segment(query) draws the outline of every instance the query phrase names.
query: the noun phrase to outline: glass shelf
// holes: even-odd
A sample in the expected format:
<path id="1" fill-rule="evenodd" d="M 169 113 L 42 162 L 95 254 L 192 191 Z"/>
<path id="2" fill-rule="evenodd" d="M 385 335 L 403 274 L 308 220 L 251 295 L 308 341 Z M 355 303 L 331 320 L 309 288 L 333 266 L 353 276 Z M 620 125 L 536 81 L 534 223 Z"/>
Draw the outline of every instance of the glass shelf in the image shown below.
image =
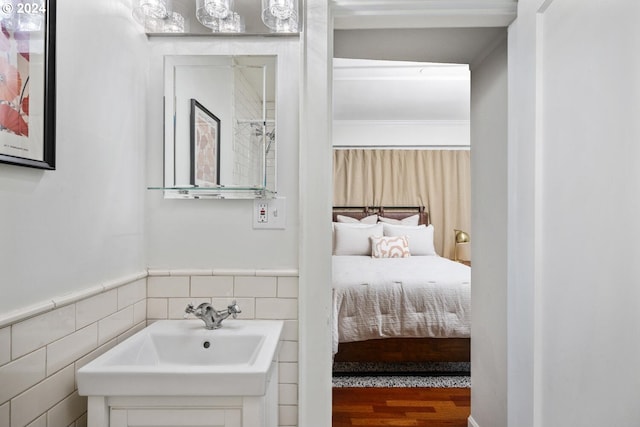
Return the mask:
<path id="1" fill-rule="evenodd" d="M 244 199 L 273 198 L 276 196 L 276 192 L 263 187 L 251 187 L 229 186 L 207 187 L 183 186 L 178 186 L 174 187 L 148 187 L 149 190 L 163 190 L 165 198 L 186 199 Z"/>
<path id="2" fill-rule="evenodd" d="M 151 38 L 173 38 L 175 37 L 180 38 L 197 37 L 220 38 L 227 38 L 234 37 L 232 38 L 245 37 L 273 37 L 277 38 L 296 37 L 300 37 L 300 32 L 290 33 L 257 32 L 229 33 L 225 33 L 221 32 L 217 33 L 210 32 L 194 32 L 176 33 L 154 32 L 145 32 L 146 35 Z"/>

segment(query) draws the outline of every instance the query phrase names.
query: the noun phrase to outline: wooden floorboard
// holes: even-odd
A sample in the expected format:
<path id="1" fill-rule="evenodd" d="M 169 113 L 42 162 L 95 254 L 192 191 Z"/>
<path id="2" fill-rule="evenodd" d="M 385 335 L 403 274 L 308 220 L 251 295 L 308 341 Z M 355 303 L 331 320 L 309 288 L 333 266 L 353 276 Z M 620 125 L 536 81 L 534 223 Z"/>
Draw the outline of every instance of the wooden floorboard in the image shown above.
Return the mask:
<path id="1" fill-rule="evenodd" d="M 467 419 L 470 414 L 470 389 L 465 388 L 333 388 L 333 427 L 372 426 L 409 426 L 450 427 L 467 427 Z"/>

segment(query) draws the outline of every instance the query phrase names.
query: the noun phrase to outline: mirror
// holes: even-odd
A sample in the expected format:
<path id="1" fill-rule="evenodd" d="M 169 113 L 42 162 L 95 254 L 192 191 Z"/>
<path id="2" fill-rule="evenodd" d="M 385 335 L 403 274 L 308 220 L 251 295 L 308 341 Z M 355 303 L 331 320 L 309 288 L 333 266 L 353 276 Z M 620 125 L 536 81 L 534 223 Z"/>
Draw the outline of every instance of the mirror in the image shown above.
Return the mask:
<path id="1" fill-rule="evenodd" d="M 164 57 L 165 132 L 164 163 L 164 188 L 182 189 L 181 195 L 188 194 L 198 197 L 207 194 L 222 198 L 239 198 L 261 196 L 276 192 L 276 144 L 275 117 L 276 110 L 275 89 L 276 56 L 171 55 Z"/>

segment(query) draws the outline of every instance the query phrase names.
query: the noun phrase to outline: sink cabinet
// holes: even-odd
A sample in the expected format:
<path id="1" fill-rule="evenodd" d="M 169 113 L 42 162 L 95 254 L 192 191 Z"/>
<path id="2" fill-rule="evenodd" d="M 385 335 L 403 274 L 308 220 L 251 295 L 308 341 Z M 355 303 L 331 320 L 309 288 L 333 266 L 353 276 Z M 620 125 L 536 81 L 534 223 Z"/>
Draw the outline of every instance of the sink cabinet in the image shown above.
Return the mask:
<path id="1" fill-rule="evenodd" d="M 232 427 L 241 427 L 242 424 L 241 409 L 209 409 L 205 408 L 173 409 L 133 408 L 115 408 L 110 411 L 110 427 L 156 427 L 183 426 Z"/>
<path id="2" fill-rule="evenodd" d="M 269 375 L 266 394 L 262 396 L 88 396 L 88 427 L 179 427 L 183 426 L 194 427 L 278 427 L 278 364 L 275 360 Z"/>
<path id="3" fill-rule="evenodd" d="M 204 329 L 200 320 L 165 320 L 156 322 L 124 341 L 78 370 L 77 377 L 79 395 L 88 396 L 88 427 L 241 427 L 278 427 L 278 350 L 284 321 L 276 320 L 227 320 L 224 327 L 215 331 Z"/>

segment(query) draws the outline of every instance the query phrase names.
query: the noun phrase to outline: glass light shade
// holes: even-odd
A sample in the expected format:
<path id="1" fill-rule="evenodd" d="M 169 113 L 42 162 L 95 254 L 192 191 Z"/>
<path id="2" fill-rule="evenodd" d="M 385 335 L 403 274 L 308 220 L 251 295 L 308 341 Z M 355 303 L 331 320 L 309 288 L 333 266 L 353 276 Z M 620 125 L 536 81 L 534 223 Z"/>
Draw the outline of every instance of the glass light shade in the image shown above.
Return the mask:
<path id="1" fill-rule="evenodd" d="M 245 29 L 244 20 L 242 16 L 235 12 L 231 12 L 227 17 L 219 21 L 219 32 L 232 33 L 239 33 L 244 32 Z"/>
<path id="2" fill-rule="evenodd" d="M 268 5 L 270 13 L 277 19 L 284 20 L 288 19 L 291 17 L 293 10 L 293 6 L 294 0 L 268 0 Z"/>
<path id="3" fill-rule="evenodd" d="M 267 27 L 274 32 L 297 32 L 298 28 L 298 0 L 262 0 L 262 20 Z"/>
<path id="4" fill-rule="evenodd" d="M 206 27 L 209 28 L 215 32 L 219 30 L 219 19 L 212 17 L 208 14 L 204 8 L 201 8 L 196 10 L 196 17 L 201 24 Z"/>
<path id="5" fill-rule="evenodd" d="M 204 6 L 208 14 L 215 18 L 219 18 L 221 19 L 225 18 L 232 12 L 233 8 L 233 0 L 204 0 Z"/>
<path id="6" fill-rule="evenodd" d="M 219 30 L 219 19 L 214 17 L 209 14 L 204 6 L 204 0 L 196 0 L 196 17 L 199 22 L 204 26 L 211 29 L 215 32 Z"/>
<path id="7" fill-rule="evenodd" d="M 298 25 L 297 16 L 293 15 L 288 19 L 283 20 L 277 19 L 275 25 L 277 26 L 271 31 L 273 32 L 290 33 L 298 31 Z"/>
<path id="8" fill-rule="evenodd" d="M 167 17 L 169 12 L 166 0 L 140 0 L 137 8 L 134 8 L 134 19 L 136 16 L 136 9 L 140 9 L 138 13 L 140 13 L 145 16 L 158 19 L 163 19 Z"/>
<path id="9" fill-rule="evenodd" d="M 180 13 L 174 12 L 170 12 L 167 17 L 164 21 L 163 32 L 174 33 L 183 33 L 185 30 L 185 22 L 184 18 Z"/>

